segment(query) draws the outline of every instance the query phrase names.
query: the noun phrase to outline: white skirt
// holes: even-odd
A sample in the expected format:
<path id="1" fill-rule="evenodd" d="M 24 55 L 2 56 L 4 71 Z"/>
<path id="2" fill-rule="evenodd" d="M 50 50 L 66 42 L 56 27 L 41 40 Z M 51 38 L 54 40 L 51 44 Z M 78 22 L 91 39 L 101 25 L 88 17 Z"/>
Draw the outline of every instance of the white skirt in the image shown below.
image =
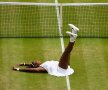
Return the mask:
<path id="1" fill-rule="evenodd" d="M 58 66 L 59 62 L 57 61 L 52 61 L 54 60 L 51 61 L 47 61 L 40 65 L 42 67 L 46 69 L 48 73 L 48 74 L 56 76 L 65 76 L 70 75 L 74 73 L 74 70 L 72 68 L 71 69 L 69 65 L 67 69 L 64 69 Z"/>

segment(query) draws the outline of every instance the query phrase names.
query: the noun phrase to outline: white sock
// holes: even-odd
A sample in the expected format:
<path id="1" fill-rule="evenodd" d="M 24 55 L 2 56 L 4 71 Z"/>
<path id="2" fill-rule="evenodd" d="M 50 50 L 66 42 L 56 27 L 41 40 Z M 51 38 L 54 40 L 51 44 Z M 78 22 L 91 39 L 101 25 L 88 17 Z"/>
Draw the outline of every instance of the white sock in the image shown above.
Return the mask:
<path id="1" fill-rule="evenodd" d="M 76 38 L 78 37 L 76 36 L 70 36 L 70 42 L 75 42 Z"/>
<path id="2" fill-rule="evenodd" d="M 72 33 L 68 31 L 66 32 L 70 37 L 70 42 L 74 42 L 76 40 L 77 36 L 77 34 Z"/>

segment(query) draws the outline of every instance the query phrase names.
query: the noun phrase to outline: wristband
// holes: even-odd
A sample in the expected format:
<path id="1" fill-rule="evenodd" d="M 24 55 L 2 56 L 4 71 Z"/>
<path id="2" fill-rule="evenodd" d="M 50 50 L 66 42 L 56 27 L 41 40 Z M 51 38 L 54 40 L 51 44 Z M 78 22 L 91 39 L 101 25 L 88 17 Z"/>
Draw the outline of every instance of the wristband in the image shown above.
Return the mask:
<path id="1" fill-rule="evenodd" d="M 19 68 L 16 68 L 17 71 L 19 71 Z"/>
<path id="2" fill-rule="evenodd" d="M 25 61 L 23 64 L 25 65 Z"/>

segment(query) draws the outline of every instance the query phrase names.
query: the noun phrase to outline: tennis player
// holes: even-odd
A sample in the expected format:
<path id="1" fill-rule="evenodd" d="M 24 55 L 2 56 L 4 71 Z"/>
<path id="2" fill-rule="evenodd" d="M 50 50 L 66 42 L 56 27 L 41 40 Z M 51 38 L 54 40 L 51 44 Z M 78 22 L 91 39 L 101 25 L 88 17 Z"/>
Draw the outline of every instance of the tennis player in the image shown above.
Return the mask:
<path id="1" fill-rule="evenodd" d="M 13 70 L 18 71 L 26 72 L 41 73 L 47 73 L 51 75 L 58 76 L 63 76 L 70 75 L 74 73 L 74 71 L 71 67 L 70 69 L 70 54 L 73 48 L 75 41 L 77 37 L 77 33 L 79 30 L 77 27 L 72 24 L 68 24 L 71 29 L 71 32 L 67 31 L 66 33 L 70 36 L 70 41 L 68 45 L 62 55 L 59 61 L 55 61 L 53 60 L 47 61 L 43 63 L 42 63 L 38 60 L 33 62 L 30 64 L 23 63 L 15 66 L 14 65 Z M 26 68 L 18 68 L 21 66 L 26 66 Z"/>

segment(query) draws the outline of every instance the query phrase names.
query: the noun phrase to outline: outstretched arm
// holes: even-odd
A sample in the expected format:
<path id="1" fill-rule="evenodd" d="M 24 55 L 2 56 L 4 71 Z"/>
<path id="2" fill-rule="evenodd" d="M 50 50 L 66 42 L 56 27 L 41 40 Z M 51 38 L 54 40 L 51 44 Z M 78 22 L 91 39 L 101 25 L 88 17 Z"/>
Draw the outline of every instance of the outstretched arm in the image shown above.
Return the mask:
<path id="1" fill-rule="evenodd" d="M 17 66 L 31 66 L 33 64 L 22 63 Z"/>
<path id="2" fill-rule="evenodd" d="M 13 67 L 13 70 L 25 72 L 40 73 L 47 73 L 46 69 L 44 69 L 44 68 L 40 66 L 41 67 L 33 68 L 19 68 Z"/>

